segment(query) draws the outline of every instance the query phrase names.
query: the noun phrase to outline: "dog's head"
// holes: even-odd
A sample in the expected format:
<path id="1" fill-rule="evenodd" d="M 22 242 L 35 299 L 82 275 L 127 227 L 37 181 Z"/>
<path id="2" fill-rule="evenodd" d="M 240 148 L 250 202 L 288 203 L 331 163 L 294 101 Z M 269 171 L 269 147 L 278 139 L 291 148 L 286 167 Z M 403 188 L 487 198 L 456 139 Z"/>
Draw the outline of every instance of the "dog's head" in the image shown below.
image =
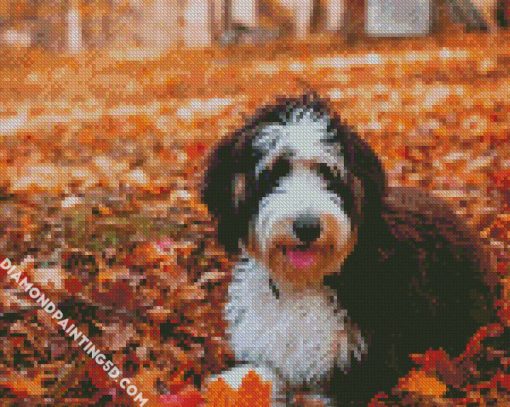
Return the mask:
<path id="1" fill-rule="evenodd" d="M 304 286 L 321 281 L 324 276 L 337 271 L 364 231 L 370 229 L 370 221 L 379 213 L 385 187 L 385 176 L 380 162 L 372 149 L 333 113 L 323 99 L 308 94 L 300 98 L 286 98 L 262 109 L 242 128 L 218 145 L 211 154 L 205 175 L 202 193 L 203 200 L 218 221 L 218 239 L 230 251 L 236 251 L 241 243 L 251 255 L 269 267 L 275 278 Z"/>

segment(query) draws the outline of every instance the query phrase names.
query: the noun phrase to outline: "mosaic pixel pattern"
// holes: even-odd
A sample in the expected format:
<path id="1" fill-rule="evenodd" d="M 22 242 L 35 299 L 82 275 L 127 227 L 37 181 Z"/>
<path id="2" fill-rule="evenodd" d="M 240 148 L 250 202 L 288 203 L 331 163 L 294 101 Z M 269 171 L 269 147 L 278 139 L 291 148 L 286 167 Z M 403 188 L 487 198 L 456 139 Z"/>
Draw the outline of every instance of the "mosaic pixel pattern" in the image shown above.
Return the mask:
<path id="1" fill-rule="evenodd" d="M 382 8 L 379 1 L 303 0 L 125 0 L 7 0 L 0 3 L 0 400 L 2 406 L 315 406 L 510 405 L 510 148 L 510 64 L 508 25 L 510 5 L 505 1 L 434 1 L 400 7 L 398 0 Z"/>

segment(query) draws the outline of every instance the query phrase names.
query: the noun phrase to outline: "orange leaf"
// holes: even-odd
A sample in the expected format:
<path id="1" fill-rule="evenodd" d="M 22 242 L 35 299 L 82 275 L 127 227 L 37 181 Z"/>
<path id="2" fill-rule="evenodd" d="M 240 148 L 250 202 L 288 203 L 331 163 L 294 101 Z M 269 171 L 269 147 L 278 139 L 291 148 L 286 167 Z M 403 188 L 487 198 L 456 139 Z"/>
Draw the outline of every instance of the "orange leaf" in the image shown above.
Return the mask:
<path id="1" fill-rule="evenodd" d="M 243 378 L 242 383 L 238 392 L 238 402 L 237 407 L 270 407 L 271 383 L 262 381 L 260 377 L 253 371 L 249 371 L 247 375 Z"/>
<path id="2" fill-rule="evenodd" d="M 45 393 L 42 384 L 42 375 L 38 375 L 31 379 L 24 376 L 16 372 L 12 371 L 3 376 L 6 380 L 1 387 L 10 388 L 14 393 L 22 395 L 35 396 L 41 396 Z"/>
<path id="3" fill-rule="evenodd" d="M 206 393 L 207 407 L 270 407 L 271 382 L 263 382 L 257 373 L 253 371 L 249 371 L 247 375 L 242 379 L 242 383 L 238 390 L 233 389 L 221 378 L 209 385 Z"/>
<path id="4" fill-rule="evenodd" d="M 237 399 L 237 391 L 233 389 L 221 378 L 216 381 L 211 383 L 208 387 L 206 392 L 205 397 L 207 401 L 207 407 L 236 407 Z"/>
<path id="5" fill-rule="evenodd" d="M 424 371 L 420 371 L 412 370 L 406 377 L 400 380 L 398 387 L 400 390 L 419 394 L 424 396 L 439 397 L 445 394 L 447 390 L 447 386 L 435 377 L 427 375 Z"/>

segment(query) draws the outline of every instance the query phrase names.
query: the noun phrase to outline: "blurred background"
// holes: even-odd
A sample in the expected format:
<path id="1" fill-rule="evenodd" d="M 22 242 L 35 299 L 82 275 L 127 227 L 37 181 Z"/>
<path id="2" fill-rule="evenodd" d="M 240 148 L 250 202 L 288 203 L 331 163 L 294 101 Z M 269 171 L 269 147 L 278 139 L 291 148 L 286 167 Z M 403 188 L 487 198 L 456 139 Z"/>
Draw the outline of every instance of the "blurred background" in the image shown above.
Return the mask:
<path id="1" fill-rule="evenodd" d="M 495 31 L 499 27 L 506 27 L 508 16 L 508 0 L 411 0 L 407 1 L 355 0 L 123 0 L 4 0 L 0 6 L 0 16 L 3 44 L 15 46 L 36 46 L 70 52 L 99 48 L 136 47 L 162 51 L 179 47 L 208 47 L 214 44 L 257 43 L 281 37 L 302 39 L 327 33 L 347 35 L 360 34 L 395 36 L 416 35 L 426 35 L 443 30 L 448 22 L 465 27 L 468 31 L 483 30 Z"/>
<path id="2" fill-rule="evenodd" d="M 257 43 L 283 36 L 304 39 L 311 35 L 329 33 L 386 35 L 390 36 L 423 35 L 443 30 L 448 22 L 443 18 L 447 13 L 451 23 L 463 25 L 468 30 L 495 30 L 508 24 L 508 0 L 412 0 L 408 1 L 390 0 L 385 2 L 380 0 L 160 0 L 4 0 L 0 6 L 0 25 L 3 44 L 14 46 L 38 46 L 48 49 L 72 52 L 94 49 L 133 47 L 161 51 L 179 47 L 207 47 L 214 44 Z"/>
<path id="3" fill-rule="evenodd" d="M 196 392 L 204 376 L 221 371 L 232 357 L 225 340 L 221 311 L 230 274 L 231 261 L 215 243 L 215 226 L 197 193 L 208 148 L 241 124 L 256 108 L 283 95 L 298 95 L 312 88 L 330 101 L 334 110 L 366 139 L 380 156 L 392 185 L 418 186 L 445 200 L 476 230 L 490 254 L 491 264 L 502 280 L 497 305 L 500 326 L 474 336 L 465 355 L 443 376 L 431 368 L 431 360 L 445 362 L 436 356 L 428 359 L 428 368 L 400 385 L 389 405 L 454 405 L 509 403 L 510 381 L 508 345 L 510 318 L 510 81 L 510 0 L 0 0 L 0 255 L 10 257 L 116 363 L 154 405 L 198 405 L 202 399 Z M 74 342 L 65 337 L 30 298 L 1 274 L 0 281 L 0 399 L 3 405 L 128 405 L 133 403 Z"/>

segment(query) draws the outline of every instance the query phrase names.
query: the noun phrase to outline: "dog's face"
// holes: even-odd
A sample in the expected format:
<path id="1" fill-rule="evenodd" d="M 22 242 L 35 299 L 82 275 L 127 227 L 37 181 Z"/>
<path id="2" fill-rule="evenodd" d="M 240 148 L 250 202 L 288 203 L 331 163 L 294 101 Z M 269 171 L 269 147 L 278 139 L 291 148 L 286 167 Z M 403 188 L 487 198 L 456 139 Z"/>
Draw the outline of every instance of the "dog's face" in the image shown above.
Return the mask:
<path id="1" fill-rule="evenodd" d="M 291 110 L 287 116 L 282 118 L 283 123 L 267 124 L 262 126 L 252 143 L 260 158 L 255 167 L 255 184 L 258 190 L 258 208 L 250 220 L 247 249 L 252 256 L 269 266 L 274 278 L 280 281 L 290 281 L 295 285 L 304 286 L 321 282 L 324 275 L 338 270 L 345 257 L 351 250 L 356 232 L 356 226 L 351 212 L 354 197 L 347 184 L 345 167 L 342 159 L 341 146 L 334 142 L 334 135 L 330 130 L 327 116 L 304 107 Z"/>
<path id="2" fill-rule="evenodd" d="M 301 287 L 321 284 L 324 276 L 339 271 L 343 262 L 356 244 L 359 231 L 364 222 L 368 210 L 376 211 L 384 189 L 384 175 L 378 159 L 367 145 L 330 113 L 326 103 L 313 96 L 306 96 L 301 99 L 286 99 L 276 105 L 265 108 L 247 125 L 214 151 L 206 175 L 203 197 L 210 210 L 218 219 L 219 239 L 229 249 L 235 249 L 241 240 L 249 254 L 267 266 L 275 280 Z"/>

